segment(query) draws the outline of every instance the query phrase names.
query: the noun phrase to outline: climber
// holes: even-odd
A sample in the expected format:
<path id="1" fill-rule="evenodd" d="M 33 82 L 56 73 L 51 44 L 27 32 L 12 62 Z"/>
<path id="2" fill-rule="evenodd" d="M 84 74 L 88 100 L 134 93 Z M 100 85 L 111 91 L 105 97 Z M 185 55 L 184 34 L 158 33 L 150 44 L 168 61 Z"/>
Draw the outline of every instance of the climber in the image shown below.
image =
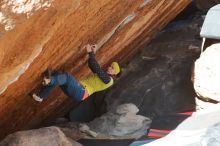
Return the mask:
<path id="1" fill-rule="evenodd" d="M 97 49 L 97 47 L 98 46 L 89 44 L 84 47 L 89 55 L 88 64 L 89 67 L 94 74 L 91 75 L 86 78 L 79 81 L 78 81 L 69 73 L 62 71 L 58 71 L 51 73 L 51 71 L 47 70 L 44 74 L 42 85 L 43 85 L 38 93 L 32 93 L 31 95 L 33 99 L 41 103 L 58 84 L 60 88 L 61 88 L 66 95 L 72 98 L 76 101 L 80 101 L 84 100 L 91 95 L 96 92 L 104 90 L 108 88 L 113 85 L 113 77 L 120 73 L 120 68 L 117 62 L 112 62 L 112 64 L 108 67 L 106 71 L 102 70 L 100 66 L 97 62 L 95 58 L 95 53 Z"/>

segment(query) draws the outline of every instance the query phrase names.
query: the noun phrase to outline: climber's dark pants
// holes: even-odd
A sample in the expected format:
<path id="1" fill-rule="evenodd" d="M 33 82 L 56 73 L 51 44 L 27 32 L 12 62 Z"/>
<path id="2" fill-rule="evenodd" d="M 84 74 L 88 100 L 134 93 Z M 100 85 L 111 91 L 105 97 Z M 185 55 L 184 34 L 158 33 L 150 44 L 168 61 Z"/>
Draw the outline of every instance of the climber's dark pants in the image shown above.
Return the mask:
<path id="1" fill-rule="evenodd" d="M 51 82 L 47 86 L 43 86 L 38 94 L 41 98 L 46 98 L 54 88 L 58 85 L 63 91 L 66 95 L 77 101 L 81 101 L 83 98 L 85 90 L 83 86 L 70 74 L 66 72 L 56 72 L 52 74 L 51 78 Z"/>

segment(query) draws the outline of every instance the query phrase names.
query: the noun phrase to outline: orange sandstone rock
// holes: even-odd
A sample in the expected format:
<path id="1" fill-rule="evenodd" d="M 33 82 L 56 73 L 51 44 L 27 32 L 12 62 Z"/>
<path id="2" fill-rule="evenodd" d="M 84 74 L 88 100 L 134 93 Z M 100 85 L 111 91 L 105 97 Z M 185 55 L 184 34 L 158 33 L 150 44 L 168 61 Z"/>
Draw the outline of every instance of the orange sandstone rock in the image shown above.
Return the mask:
<path id="1" fill-rule="evenodd" d="M 153 36 L 191 2 L 191 0 L 94 0 L 44 0 L 36 2 L 35 0 L 23 0 L 19 1 L 13 0 L 2 0 L 0 5 L 1 9 L 0 16 L 0 120 L 0 137 L 2 138 L 6 135 L 15 131 L 23 129 L 28 129 L 40 124 L 43 121 L 64 114 L 75 104 L 63 94 L 59 89 L 55 90 L 47 100 L 41 104 L 36 103 L 27 95 L 31 90 L 39 87 L 42 73 L 46 68 L 59 69 L 65 69 L 73 73 L 79 79 L 86 76 L 90 73 L 86 63 L 87 59 L 86 51 L 82 49 L 82 46 L 88 43 L 97 43 L 99 49 L 97 53 L 97 58 L 100 64 L 104 66 L 113 60 L 117 60 L 122 63 L 130 58 L 143 45 L 149 42 Z"/>

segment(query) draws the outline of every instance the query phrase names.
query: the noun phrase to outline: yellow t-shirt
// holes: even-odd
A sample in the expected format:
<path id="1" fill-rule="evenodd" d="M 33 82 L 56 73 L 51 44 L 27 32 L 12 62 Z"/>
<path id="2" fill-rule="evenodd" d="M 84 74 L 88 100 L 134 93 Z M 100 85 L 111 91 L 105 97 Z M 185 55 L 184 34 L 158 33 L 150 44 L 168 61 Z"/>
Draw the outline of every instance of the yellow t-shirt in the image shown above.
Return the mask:
<path id="1" fill-rule="evenodd" d="M 88 94 L 90 95 L 96 92 L 104 90 L 108 88 L 113 85 L 113 79 L 114 78 L 110 77 L 111 78 L 110 82 L 106 84 L 99 78 L 97 74 L 92 74 L 94 75 L 91 75 L 84 79 L 80 80 L 80 83 L 88 90 Z"/>

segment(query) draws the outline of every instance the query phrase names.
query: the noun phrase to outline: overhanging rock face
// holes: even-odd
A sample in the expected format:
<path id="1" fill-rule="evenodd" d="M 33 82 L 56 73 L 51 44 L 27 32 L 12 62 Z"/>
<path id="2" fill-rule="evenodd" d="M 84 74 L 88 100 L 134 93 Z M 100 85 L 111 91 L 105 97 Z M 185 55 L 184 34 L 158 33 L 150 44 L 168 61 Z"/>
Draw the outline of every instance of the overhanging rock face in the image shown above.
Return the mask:
<path id="1" fill-rule="evenodd" d="M 39 2 L 32 0 L 24 0 L 20 1 L 12 0 L 3 0 L 0 5 L 1 9 L 0 16 L 0 120 L 0 136 L 1 138 L 8 134 L 17 130 L 30 128 L 37 125 L 49 117 L 57 116 L 64 113 L 74 104 L 57 89 L 52 94 L 46 101 L 41 104 L 36 103 L 27 95 L 30 91 L 39 87 L 42 72 L 47 68 L 58 69 L 64 69 L 71 72 L 79 79 L 89 74 L 89 70 L 86 63 L 87 59 L 86 51 L 82 49 L 82 46 L 88 43 L 97 43 L 99 49 L 97 53 L 97 58 L 100 64 L 104 66 L 113 60 L 117 60 L 123 62 L 127 60 L 144 44 L 150 41 L 154 34 L 164 26 L 191 2 L 191 0 L 113 0 L 43 0 Z"/>

